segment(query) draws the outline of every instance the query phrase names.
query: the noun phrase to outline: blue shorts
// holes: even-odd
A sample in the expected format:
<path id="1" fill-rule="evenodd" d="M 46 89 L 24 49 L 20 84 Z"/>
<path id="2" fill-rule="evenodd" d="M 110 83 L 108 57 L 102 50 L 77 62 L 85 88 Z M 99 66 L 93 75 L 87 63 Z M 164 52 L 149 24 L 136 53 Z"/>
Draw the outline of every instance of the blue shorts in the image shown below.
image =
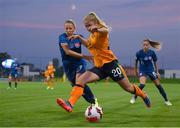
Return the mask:
<path id="1" fill-rule="evenodd" d="M 15 79 L 19 77 L 17 76 L 19 76 L 17 72 L 12 72 L 11 71 L 10 76 Z"/>
<path id="2" fill-rule="evenodd" d="M 140 71 L 139 73 L 139 77 L 143 76 L 147 77 L 148 76 L 152 81 L 158 79 L 158 75 L 157 74 L 155 71 L 150 72 L 146 72 Z"/>
<path id="3" fill-rule="evenodd" d="M 86 63 L 83 59 L 83 61 L 79 61 L 78 63 L 63 63 L 63 67 L 66 75 L 69 81 L 73 84 L 75 84 L 76 80 L 76 74 L 79 73 L 81 74 L 85 72 L 86 70 Z"/>

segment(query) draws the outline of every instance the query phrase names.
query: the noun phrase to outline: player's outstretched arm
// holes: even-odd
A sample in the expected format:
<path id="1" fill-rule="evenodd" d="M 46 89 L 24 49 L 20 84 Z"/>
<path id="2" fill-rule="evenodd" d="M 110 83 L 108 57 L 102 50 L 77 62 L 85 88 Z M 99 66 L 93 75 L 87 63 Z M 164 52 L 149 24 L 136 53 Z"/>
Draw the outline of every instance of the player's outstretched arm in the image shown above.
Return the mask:
<path id="1" fill-rule="evenodd" d="M 100 29 L 98 26 L 94 25 L 91 26 L 87 29 L 89 29 L 93 32 L 98 32 L 102 34 L 107 34 L 109 32 L 108 28 L 104 27 L 100 27 Z"/>
<path id="2" fill-rule="evenodd" d="M 88 40 L 84 38 L 80 35 L 73 35 L 67 38 L 71 40 L 78 38 L 80 39 L 83 45 L 87 47 L 88 43 Z"/>
<path id="3" fill-rule="evenodd" d="M 77 58 L 83 58 L 90 62 L 93 60 L 92 56 L 84 55 L 85 54 L 75 52 L 71 50 L 67 44 L 63 44 L 61 45 L 66 54 L 67 55 Z"/>

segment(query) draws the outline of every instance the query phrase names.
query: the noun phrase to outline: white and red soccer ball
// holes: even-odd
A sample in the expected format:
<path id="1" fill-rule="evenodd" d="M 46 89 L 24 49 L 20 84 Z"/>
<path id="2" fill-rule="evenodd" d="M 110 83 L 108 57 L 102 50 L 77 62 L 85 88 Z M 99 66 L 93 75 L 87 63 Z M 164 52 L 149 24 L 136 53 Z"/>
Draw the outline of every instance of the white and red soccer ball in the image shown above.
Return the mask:
<path id="1" fill-rule="evenodd" d="M 86 120 L 88 120 L 90 122 L 97 122 L 102 118 L 103 112 L 102 108 L 99 106 L 94 105 L 90 105 L 89 108 L 88 106 L 85 112 L 85 116 Z"/>

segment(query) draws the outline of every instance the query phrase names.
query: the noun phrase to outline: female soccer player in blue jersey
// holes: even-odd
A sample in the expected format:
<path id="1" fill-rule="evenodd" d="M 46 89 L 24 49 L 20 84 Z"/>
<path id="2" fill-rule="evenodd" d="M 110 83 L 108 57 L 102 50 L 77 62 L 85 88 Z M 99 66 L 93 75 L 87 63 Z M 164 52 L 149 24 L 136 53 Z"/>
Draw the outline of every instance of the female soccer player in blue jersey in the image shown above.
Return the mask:
<path id="1" fill-rule="evenodd" d="M 154 51 L 149 48 L 152 47 L 158 50 L 161 48 L 161 44 L 158 42 L 152 41 L 148 39 L 145 39 L 143 43 L 143 49 L 139 50 L 136 54 L 135 69 L 136 74 L 139 79 L 140 83 L 139 88 L 143 89 L 145 86 L 147 78 L 147 75 L 152 80 L 157 88 L 164 99 L 167 106 L 172 106 L 172 104 L 168 99 L 166 93 L 163 88 L 161 84 L 160 83 L 160 75 L 158 71 L 157 61 L 157 57 Z M 130 103 L 134 104 L 137 98 L 137 97 L 135 94 L 130 101 Z M 138 61 L 139 63 L 139 72 L 138 69 Z"/>
<path id="2" fill-rule="evenodd" d="M 85 72 L 86 64 L 85 60 L 90 61 L 92 60 L 92 56 L 88 56 L 81 53 L 81 41 L 80 39 L 76 39 L 70 40 L 67 38 L 75 34 L 74 33 L 76 28 L 75 22 L 73 20 L 69 19 L 70 20 L 65 21 L 64 25 L 65 31 L 65 33 L 61 34 L 59 37 L 59 46 L 61 54 L 63 66 L 65 73 L 72 86 L 73 86 L 76 84 L 76 80 L 81 74 Z M 98 103 L 97 102 L 97 100 L 91 90 L 88 86 L 85 86 L 83 96 L 86 101 L 92 104 Z"/>
<path id="3" fill-rule="evenodd" d="M 15 84 L 15 89 L 17 89 L 17 86 L 18 82 L 17 84 L 18 80 L 18 75 L 19 77 L 18 71 L 20 68 L 20 67 L 19 63 L 18 63 L 16 58 L 15 57 L 13 64 L 12 62 L 9 76 L 9 87 L 6 89 L 10 89 L 11 87 L 11 83 L 14 82 Z"/>

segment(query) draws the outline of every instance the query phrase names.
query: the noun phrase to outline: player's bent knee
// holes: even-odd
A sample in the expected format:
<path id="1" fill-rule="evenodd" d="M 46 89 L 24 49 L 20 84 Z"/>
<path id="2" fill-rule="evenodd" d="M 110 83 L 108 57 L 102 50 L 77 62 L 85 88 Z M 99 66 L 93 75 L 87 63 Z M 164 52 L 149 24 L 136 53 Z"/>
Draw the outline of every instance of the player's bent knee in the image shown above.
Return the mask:
<path id="1" fill-rule="evenodd" d="M 133 86 L 129 86 L 125 88 L 126 91 L 132 93 L 134 92 L 134 90 Z"/>
<path id="2" fill-rule="evenodd" d="M 83 88 L 86 84 L 87 83 L 79 80 L 77 80 L 76 84 L 82 86 Z"/>

